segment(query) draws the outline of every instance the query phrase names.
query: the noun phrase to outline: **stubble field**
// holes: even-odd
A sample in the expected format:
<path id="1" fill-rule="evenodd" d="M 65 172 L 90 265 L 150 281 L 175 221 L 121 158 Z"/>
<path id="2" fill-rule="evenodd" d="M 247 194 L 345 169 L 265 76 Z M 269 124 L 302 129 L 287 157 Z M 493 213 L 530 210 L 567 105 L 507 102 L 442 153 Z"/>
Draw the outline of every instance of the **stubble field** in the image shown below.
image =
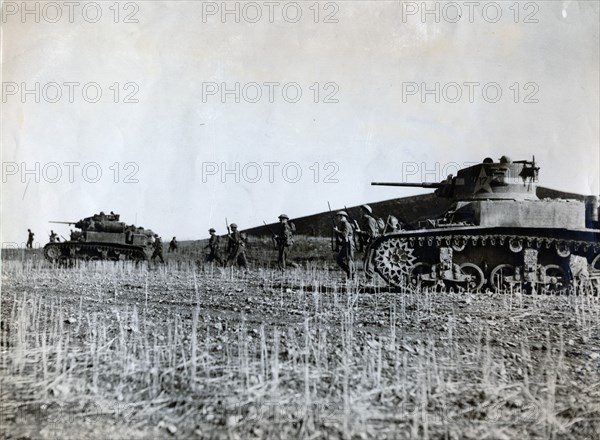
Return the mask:
<path id="1" fill-rule="evenodd" d="M 327 256 L 327 243 L 314 242 L 301 251 L 309 256 L 284 273 L 271 268 L 276 257 L 266 246 L 256 248 L 251 270 L 222 269 L 196 262 L 202 252 L 183 251 L 164 265 L 93 262 L 70 268 L 53 268 L 37 255 L 18 253 L 2 262 L 1 333 L 1 436 L 5 438 L 191 438 L 238 439 L 258 438 L 497 439 L 599 439 L 600 435 L 600 304 L 599 297 L 477 293 L 393 292 L 382 284 L 365 289 L 356 284 L 346 284 Z"/>

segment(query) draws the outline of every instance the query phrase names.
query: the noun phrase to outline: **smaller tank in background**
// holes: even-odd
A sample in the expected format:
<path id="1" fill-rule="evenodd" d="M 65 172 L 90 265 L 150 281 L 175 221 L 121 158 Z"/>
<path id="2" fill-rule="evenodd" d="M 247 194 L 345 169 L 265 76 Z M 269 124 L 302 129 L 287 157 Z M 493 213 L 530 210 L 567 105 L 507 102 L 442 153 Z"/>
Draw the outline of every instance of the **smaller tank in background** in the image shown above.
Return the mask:
<path id="1" fill-rule="evenodd" d="M 51 221 L 51 223 L 74 225 L 77 230 L 71 230 L 70 239 L 62 242 L 52 242 L 45 245 L 44 250 L 44 257 L 51 262 L 65 262 L 77 259 L 88 260 L 108 260 L 112 261 L 127 260 L 147 260 L 153 253 L 152 245 L 154 240 L 154 231 L 121 222 L 119 214 L 101 212 L 76 222 L 62 221 Z"/>

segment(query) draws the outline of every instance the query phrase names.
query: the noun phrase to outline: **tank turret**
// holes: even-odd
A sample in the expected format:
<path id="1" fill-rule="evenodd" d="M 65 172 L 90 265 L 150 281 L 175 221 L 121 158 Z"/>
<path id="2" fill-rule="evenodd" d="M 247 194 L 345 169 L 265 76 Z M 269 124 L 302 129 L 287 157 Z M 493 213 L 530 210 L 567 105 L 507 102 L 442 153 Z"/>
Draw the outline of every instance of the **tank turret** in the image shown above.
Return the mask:
<path id="1" fill-rule="evenodd" d="M 370 184 L 381 186 L 416 187 L 436 189 L 435 194 L 440 197 L 448 198 L 456 201 L 467 200 L 485 200 L 494 199 L 499 200 L 503 199 L 514 200 L 538 200 L 536 193 L 536 184 L 538 180 L 539 167 L 536 167 L 535 158 L 531 161 L 526 160 L 513 162 L 504 155 L 498 163 L 488 157 L 480 164 L 459 170 L 456 177 L 451 175 L 446 179 L 438 183 L 373 182 Z"/>
<path id="2" fill-rule="evenodd" d="M 44 248 L 44 255 L 50 261 L 54 262 L 64 260 L 82 259 L 95 260 L 124 260 L 129 259 L 140 260 L 149 258 L 152 252 L 152 241 L 154 231 L 133 225 L 128 225 L 120 220 L 120 215 L 112 213 L 108 214 L 101 213 L 75 221 L 50 221 L 50 223 L 73 225 L 77 230 L 71 230 L 71 235 L 69 240 L 59 243 L 48 243 Z"/>
<path id="3" fill-rule="evenodd" d="M 536 193 L 539 170 L 534 160 L 513 161 L 504 156 L 497 161 L 487 158 L 480 163 L 460 170 L 439 183 L 372 182 L 372 185 L 427 188 L 435 189 L 435 195 L 452 201 L 450 209 L 438 218 L 429 219 L 414 230 L 395 232 L 379 238 L 373 244 L 373 265 L 381 276 L 391 284 L 398 286 L 418 285 L 431 286 L 444 286 L 467 290 L 477 290 L 485 286 L 498 290 L 527 286 L 531 289 L 556 291 L 566 290 L 576 279 L 580 285 L 593 286 L 596 292 L 600 291 L 600 232 L 598 228 L 598 197 L 591 196 L 574 199 L 539 199 Z"/>

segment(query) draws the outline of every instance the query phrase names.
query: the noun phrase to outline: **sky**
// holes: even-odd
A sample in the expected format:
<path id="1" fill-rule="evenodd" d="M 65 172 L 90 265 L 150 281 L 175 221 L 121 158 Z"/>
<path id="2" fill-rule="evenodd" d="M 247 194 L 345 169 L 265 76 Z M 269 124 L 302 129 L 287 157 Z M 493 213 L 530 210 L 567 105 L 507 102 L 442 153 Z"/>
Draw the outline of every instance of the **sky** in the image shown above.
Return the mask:
<path id="1" fill-rule="evenodd" d="M 540 167 L 540 185 L 585 194 L 600 194 L 599 109 L 599 3 L 595 1 L 481 2 L 471 10 L 465 2 L 427 2 L 388 1 L 256 2 L 147 1 L 143 2 L 82 2 L 73 8 L 63 2 L 28 2 L 26 12 L 21 2 L 2 2 L 2 183 L 1 242 L 23 244 L 31 227 L 42 246 L 51 228 L 67 237 L 68 227 L 48 224 L 48 220 L 77 220 L 101 211 L 120 213 L 123 221 L 153 229 L 164 237 L 177 236 L 179 240 L 205 238 L 210 227 L 224 234 L 226 218 L 242 229 L 273 221 L 283 212 L 294 218 L 326 210 L 328 200 L 334 209 L 426 192 L 409 188 L 370 187 L 370 181 L 440 181 L 461 166 L 508 154 L 513 160 L 534 158 Z"/>

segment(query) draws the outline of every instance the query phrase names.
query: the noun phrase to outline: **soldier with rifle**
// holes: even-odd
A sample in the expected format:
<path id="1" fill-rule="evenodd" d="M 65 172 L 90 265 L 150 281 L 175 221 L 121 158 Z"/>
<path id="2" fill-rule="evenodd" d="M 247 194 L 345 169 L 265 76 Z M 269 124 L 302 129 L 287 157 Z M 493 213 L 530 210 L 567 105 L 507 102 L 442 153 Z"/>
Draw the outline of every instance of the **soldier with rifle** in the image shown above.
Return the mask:
<path id="1" fill-rule="evenodd" d="M 361 230 L 358 221 L 355 220 L 350 213 L 350 210 L 344 205 L 344 209 L 348 216 L 348 219 L 353 229 L 354 234 L 353 235 L 355 249 L 356 249 L 360 252 L 364 251 L 363 250 L 363 244 L 361 238 Z"/>
<path id="2" fill-rule="evenodd" d="M 206 262 L 211 262 L 215 261 L 217 264 L 222 265 L 223 261 L 221 257 L 219 247 L 220 237 L 216 234 L 216 230 L 214 228 L 210 228 L 209 231 L 210 237 L 209 242 L 204 249 L 210 251 L 206 255 Z"/>
<path id="3" fill-rule="evenodd" d="M 168 251 L 169 253 L 174 252 L 174 253 L 177 252 L 178 248 L 178 243 L 175 236 L 173 238 L 169 244 L 169 247 Z"/>
<path id="4" fill-rule="evenodd" d="M 227 237 L 228 239 L 227 248 L 228 256 L 226 265 L 235 264 L 241 267 L 247 268 L 247 261 L 245 253 L 246 237 L 239 232 L 236 224 L 232 223 L 231 225 L 227 225 L 228 233 Z"/>
<path id="5" fill-rule="evenodd" d="M 280 234 L 275 234 L 263 220 L 263 222 L 271 234 L 274 242 L 278 250 L 278 265 L 281 270 L 285 271 L 287 264 L 288 252 L 293 243 L 293 234 L 295 231 L 295 225 L 289 221 L 289 217 L 285 214 L 281 214 L 278 218 L 280 223 Z"/>
<path id="6" fill-rule="evenodd" d="M 338 224 L 339 226 L 334 227 L 334 231 L 340 242 L 339 251 L 336 258 L 337 264 L 343 269 L 346 274 L 348 279 L 352 279 L 355 277 L 354 256 L 354 234 L 352 225 L 348 222 L 348 214 L 344 211 L 339 211 L 336 213 Z"/>
<path id="7" fill-rule="evenodd" d="M 164 263 L 162 241 L 158 234 L 154 234 L 154 240 L 153 245 L 154 251 L 151 259 L 153 262 L 156 257 L 158 257 L 162 263 Z"/>
<path id="8" fill-rule="evenodd" d="M 28 237 L 26 245 L 26 248 L 32 249 L 33 246 L 34 234 L 29 228 L 28 230 Z"/>
<path id="9" fill-rule="evenodd" d="M 372 208 L 368 205 L 362 205 L 361 209 L 363 213 L 363 229 L 358 231 L 360 239 L 361 247 L 364 251 L 364 257 L 363 262 L 365 274 L 368 281 L 372 279 L 374 275 L 374 270 L 372 264 L 372 250 L 371 245 L 380 235 L 379 226 L 377 220 L 372 215 Z"/>

